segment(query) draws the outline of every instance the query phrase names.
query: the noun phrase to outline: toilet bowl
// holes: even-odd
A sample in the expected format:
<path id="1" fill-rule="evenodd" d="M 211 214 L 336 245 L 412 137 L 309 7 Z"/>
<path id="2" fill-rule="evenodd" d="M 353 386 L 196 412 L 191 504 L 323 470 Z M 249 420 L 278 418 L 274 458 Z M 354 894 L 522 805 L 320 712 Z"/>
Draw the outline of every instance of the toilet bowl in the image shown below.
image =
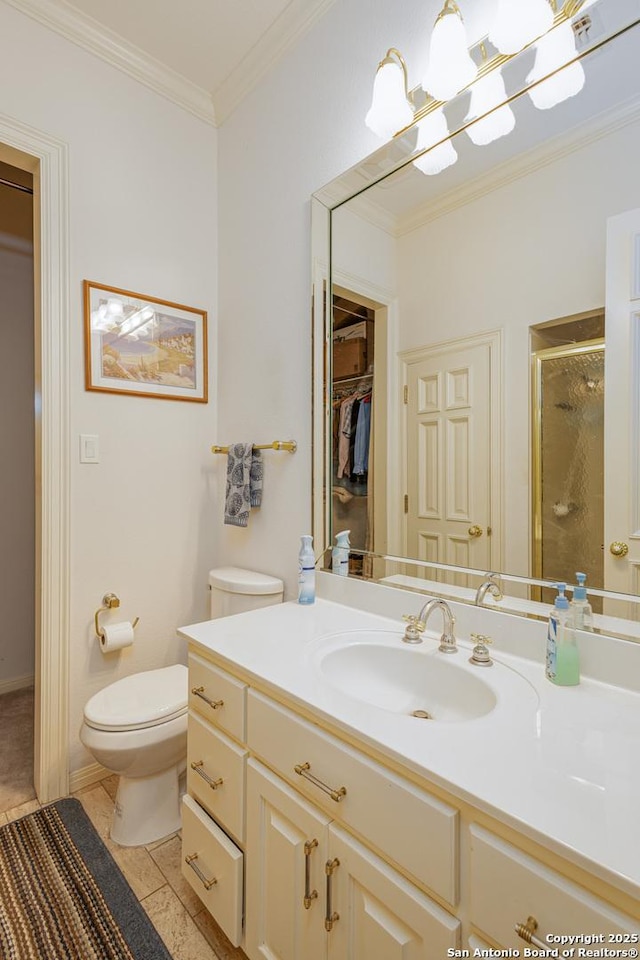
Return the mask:
<path id="1" fill-rule="evenodd" d="M 144 845 L 176 832 L 180 827 L 179 778 L 186 768 L 187 735 L 188 673 L 185 666 L 179 665 L 138 673 L 114 682 L 93 696 L 85 706 L 80 738 L 97 762 L 120 777 L 110 833 L 112 839 L 122 846 Z"/>

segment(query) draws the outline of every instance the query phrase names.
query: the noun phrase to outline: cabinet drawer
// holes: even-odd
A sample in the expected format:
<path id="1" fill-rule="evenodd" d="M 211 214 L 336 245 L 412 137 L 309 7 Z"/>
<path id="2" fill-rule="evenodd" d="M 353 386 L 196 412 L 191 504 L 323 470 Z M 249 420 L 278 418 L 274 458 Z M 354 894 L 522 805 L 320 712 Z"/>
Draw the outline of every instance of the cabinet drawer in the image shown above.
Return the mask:
<path id="1" fill-rule="evenodd" d="M 184 796 L 182 811 L 182 873 L 234 946 L 239 946 L 242 938 L 243 890 L 243 854 L 190 796 Z"/>
<path id="2" fill-rule="evenodd" d="M 245 741 L 245 699 L 246 685 L 218 669 L 196 654 L 190 653 L 188 658 L 189 674 L 189 707 L 202 715 L 212 723 L 240 741 Z"/>
<path id="3" fill-rule="evenodd" d="M 457 901 L 458 875 L 457 867 L 458 823 L 457 811 L 348 746 L 255 691 L 249 691 L 247 717 L 248 741 L 250 749 L 318 805 L 329 811 L 333 818 L 351 827 L 378 849 L 453 906 Z M 321 787 L 306 778 L 309 774 L 335 791 L 346 787 L 346 795 L 334 800 Z M 299 776 L 294 768 L 307 764 L 308 768 Z"/>
<path id="4" fill-rule="evenodd" d="M 638 933 L 640 924 L 584 889 L 503 840 L 474 824 L 471 828 L 471 900 L 470 919 L 474 926 L 503 947 L 522 950 L 526 945 L 513 929 L 517 923 L 525 924 L 530 916 L 537 920 L 538 926 L 535 935 L 544 943 L 547 935 Z M 549 943 L 551 949 L 558 943 Z"/>
<path id="5" fill-rule="evenodd" d="M 244 807 L 245 761 L 247 751 L 238 746 L 220 732 L 215 730 L 204 720 L 194 712 L 190 710 L 188 725 L 187 790 L 238 842 L 244 841 Z"/>

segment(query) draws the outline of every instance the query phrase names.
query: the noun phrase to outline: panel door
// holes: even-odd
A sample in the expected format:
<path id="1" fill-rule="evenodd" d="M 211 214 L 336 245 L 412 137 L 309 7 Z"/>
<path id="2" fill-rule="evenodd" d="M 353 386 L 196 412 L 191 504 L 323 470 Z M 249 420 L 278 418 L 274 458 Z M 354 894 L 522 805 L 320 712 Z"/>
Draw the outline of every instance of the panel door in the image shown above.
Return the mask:
<path id="1" fill-rule="evenodd" d="M 327 825 L 330 819 L 304 800 L 257 761 L 250 760 L 247 766 L 246 951 L 251 960 L 322 960 L 326 955 L 327 935 L 324 928 L 324 866 L 327 859 Z"/>
<path id="2" fill-rule="evenodd" d="M 488 343 L 466 346 L 462 345 L 439 348 L 407 364 L 407 384 L 408 388 L 406 441 L 407 459 L 407 556 L 415 558 L 483 569 L 491 569 L 491 478 L 490 474 L 491 424 L 491 355 Z"/>
<path id="3" fill-rule="evenodd" d="M 638 414 L 640 399 L 640 208 L 609 219 L 607 226 L 605 335 L 605 526 L 604 553 L 605 589 L 637 594 L 640 586 L 640 466 L 638 454 L 640 439 L 640 418 Z M 635 608 L 625 604 L 615 605 L 610 601 L 605 613 L 636 618 Z"/>
<path id="4" fill-rule="evenodd" d="M 324 905 L 331 927 L 328 937 L 328 960 L 443 960 L 449 948 L 458 948 L 460 941 L 460 925 L 458 921 L 394 870 L 333 823 L 329 827 L 329 862 L 334 865 L 327 883 Z"/>

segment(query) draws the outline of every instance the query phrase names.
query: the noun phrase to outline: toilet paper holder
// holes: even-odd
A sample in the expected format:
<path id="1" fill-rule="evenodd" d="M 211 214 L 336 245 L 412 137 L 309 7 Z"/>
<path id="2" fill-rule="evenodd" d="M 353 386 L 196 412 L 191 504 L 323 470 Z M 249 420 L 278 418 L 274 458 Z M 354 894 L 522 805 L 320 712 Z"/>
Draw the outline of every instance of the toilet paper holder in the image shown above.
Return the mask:
<path id="1" fill-rule="evenodd" d="M 98 618 L 100 614 L 111 609 L 119 608 L 120 604 L 120 600 L 115 593 L 109 592 L 104 595 L 102 599 L 102 606 L 96 611 L 94 616 L 96 636 L 99 638 L 103 636 L 103 630 L 100 626 Z M 135 629 L 135 628 L 139 621 L 139 617 L 136 617 L 131 626 Z"/>

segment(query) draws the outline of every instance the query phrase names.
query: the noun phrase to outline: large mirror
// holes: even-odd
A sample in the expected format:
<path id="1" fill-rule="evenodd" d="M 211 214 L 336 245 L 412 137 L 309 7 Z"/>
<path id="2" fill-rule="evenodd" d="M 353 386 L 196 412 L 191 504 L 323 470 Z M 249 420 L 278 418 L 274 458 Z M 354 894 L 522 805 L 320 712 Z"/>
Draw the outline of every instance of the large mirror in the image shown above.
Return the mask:
<path id="1" fill-rule="evenodd" d="M 581 92 L 550 110 L 537 110 L 523 86 L 533 51 L 525 49 L 503 71 L 516 123 L 513 133 L 484 147 L 473 144 L 464 128 L 469 94 L 460 95 L 445 107 L 458 162 L 435 175 L 420 170 L 414 127 L 316 194 L 314 205 L 316 347 L 315 480 L 316 533 L 328 547 L 338 531 L 349 528 L 354 553 L 364 557 L 352 571 L 410 584 L 414 577 L 467 589 L 471 599 L 491 571 L 504 591 L 546 604 L 551 595 L 541 585 L 557 579 L 575 583 L 575 571 L 585 572 L 596 612 L 639 621 L 640 519 L 640 79 L 637 68 L 640 41 L 636 4 L 623 0 L 599 0 L 577 14 L 574 22 L 586 80 Z M 619 635 L 640 634 L 625 622 Z"/>

